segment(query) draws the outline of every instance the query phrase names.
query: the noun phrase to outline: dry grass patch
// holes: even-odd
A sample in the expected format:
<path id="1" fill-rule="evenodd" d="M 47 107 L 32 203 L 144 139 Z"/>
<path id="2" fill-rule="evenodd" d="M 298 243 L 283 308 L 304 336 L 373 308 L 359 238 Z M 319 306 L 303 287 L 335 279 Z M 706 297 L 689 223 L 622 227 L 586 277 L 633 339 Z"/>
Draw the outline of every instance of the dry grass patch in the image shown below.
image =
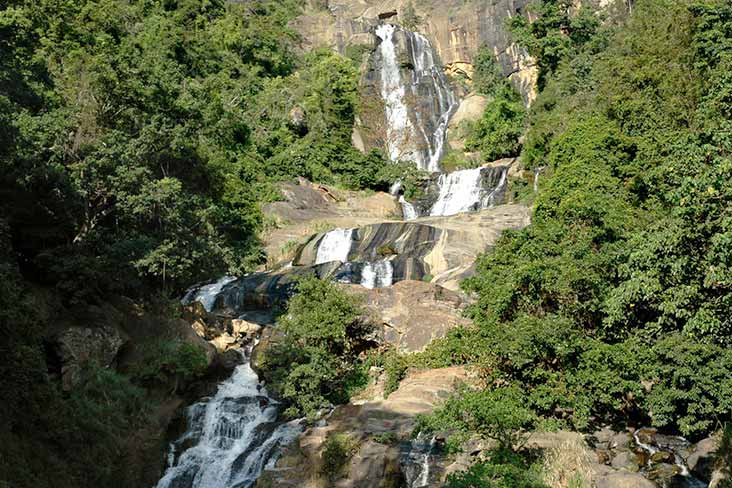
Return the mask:
<path id="1" fill-rule="evenodd" d="M 543 470 L 543 481 L 552 488 L 591 488 L 594 473 L 592 468 L 593 460 L 593 454 L 581 438 L 578 436 L 573 439 L 564 441 L 557 447 L 548 449 L 544 457 Z"/>

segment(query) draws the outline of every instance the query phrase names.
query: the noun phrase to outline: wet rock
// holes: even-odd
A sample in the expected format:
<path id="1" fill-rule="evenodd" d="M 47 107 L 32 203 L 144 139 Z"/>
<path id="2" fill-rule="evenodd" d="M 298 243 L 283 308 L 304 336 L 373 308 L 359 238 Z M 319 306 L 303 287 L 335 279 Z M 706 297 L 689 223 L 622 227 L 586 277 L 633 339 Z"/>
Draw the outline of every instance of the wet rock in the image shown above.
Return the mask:
<path id="1" fill-rule="evenodd" d="M 681 467 L 670 463 L 660 463 L 652 466 L 646 473 L 646 475 L 649 479 L 665 484 L 681 473 Z"/>
<path id="2" fill-rule="evenodd" d="M 650 456 L 650 462 L 655 464 L 660 463 L 674 463 L 674 454 L 670 452 L 666 451 L 659 451 L 654 453 Z"/>
<path id="3" fill-rule="evenodd" d="M 632 437 L 629 433 L 625 432 L 620 432 L 612 437 L 610 444 L 611 448 L 626 448 L 631 444 Z"/>
<path id="4" fill-rule="evenodd" d="M 638 457 L 635 453 L 625 450 L 624 450 L 617 453 L 611 462 L 611 466 L 616 469 L 621 470 L 632 472 L 638 472 L 640 469 L 640 461 Z"/>
<path id="5" fill-rule="evenodd" d="M 642 428 L 635 432 L 635 437 L 637 441 L 643 444 L 650 445 L 656 445 L 656 440 L 657 430 L 652 428 Z"/>

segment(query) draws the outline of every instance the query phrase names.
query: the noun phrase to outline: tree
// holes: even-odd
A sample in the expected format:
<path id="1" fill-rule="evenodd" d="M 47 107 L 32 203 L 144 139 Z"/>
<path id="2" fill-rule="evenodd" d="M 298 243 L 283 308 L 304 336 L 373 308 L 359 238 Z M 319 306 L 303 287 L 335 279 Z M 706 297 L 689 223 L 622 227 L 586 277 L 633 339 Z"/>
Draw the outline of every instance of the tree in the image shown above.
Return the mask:
<path id="1" fill-rule="evenodd" d="M 414 7 L 412 0 L 409 0 L 401 15 L 401 22 L 402 26 L 409 30 L 415 31 L 422 22 L 422 19 L 418 16 Z"/>

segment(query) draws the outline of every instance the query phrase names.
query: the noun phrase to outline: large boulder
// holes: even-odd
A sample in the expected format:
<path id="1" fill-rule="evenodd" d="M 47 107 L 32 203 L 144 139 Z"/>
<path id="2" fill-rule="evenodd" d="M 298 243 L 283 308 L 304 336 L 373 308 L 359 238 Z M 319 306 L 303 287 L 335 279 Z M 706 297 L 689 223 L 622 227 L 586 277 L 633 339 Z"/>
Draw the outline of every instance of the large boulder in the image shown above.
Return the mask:
<path id="1" fill-rule="evenodd" d="M 350 286 L 352 292 L 363 297 L 371 318 L 371 322 L 380 325 L 383 340 L 392 345 L 401 353 L 419 352 L 424 350 L 431 341 L 444 337 L 450 329 L 462 325 L 467 326 L 471 322 L 461 316 L 465 305 L 461 295 L 435 284 L 418 281 L 402 281 L 391 287 L 371 290 L 367 290 L 359 286 Z"/>
<path id="2" fill-rule="evenodd" d="M 111 326 L 101 326 L 97 327 L 69 327 L 51 338 L 49 342 L 54 356 L 59 362 L 63 388 L 68 391 L 81 382 L 83 370 L 89 366 L 97 366 L 105 368 L 112 366 L 115 361 L 120 350 L 127 340 L 126 336 L 116 328 Z"/>
<path id="3" fill-rule="evenodd" d="M 656 488 L 656 485 L 639 473 L 633 473 L 625 471 L 618 471 L 609 473 L 599 478 L 596 482 L 596 488 Z"/>
<path id="4" fill-rule="evenodd" d="M 691 453 L 686 460 L 689 469 L 693 474 L 701 479 L 708 481 L 712 480 L 712 474 L 714 470 L 716 457 L 715 453 L 719 445 L 719 440 L 715 437 L 709 437 L 698 442 L 693 448 Z"/>

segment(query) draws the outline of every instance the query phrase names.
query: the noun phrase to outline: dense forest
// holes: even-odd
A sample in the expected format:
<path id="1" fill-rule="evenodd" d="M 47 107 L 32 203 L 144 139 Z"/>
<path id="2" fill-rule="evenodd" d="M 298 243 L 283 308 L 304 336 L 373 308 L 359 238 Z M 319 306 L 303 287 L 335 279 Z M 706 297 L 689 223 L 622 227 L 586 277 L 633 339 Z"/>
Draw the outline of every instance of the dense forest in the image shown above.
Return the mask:
<path id="1" fill-rule="evenodd" d="M 560 428 L 588 432 L 603 425 L 649 425 L 696 441 L 724 428 L 732 419 L 732 7 L 726 0 L 641 0 L 601 16 L 562 0 L 539 0 L 532 5 L 535 21 L 516 15 L 508 26 L 515 40 L 535 58 L 540 70 L 537 99 L 526 113 L 519 95 L 496 73 L 493 59 L 477 60 L 476 90 L 491 96 L 484 115 L 470 130 L 468 146 L 491 160 L 520 154 L 526 169 L 542 169 L 530 228 L 506 233 L 497 246 L 479 257 L 476 274 L 461 285 L 474 300 L 467 313 L 474 325 L 453 330 L 422 353 L 401 356 L 391 351 L 365 359 L 352 353 L 358 304 L 330 284 L 305 280 L 283 324 L 289 335 L 269 364 L 270 377 L 290 404 L 290 415 L 310 414 L 329 402 L 343 402 L 371 364 L 384 366 L 394 389 L 407 368 L 470 365 L 478 371 L 484 389 L 465 388 L 420 422 L 422 430 L 450 432 L 456 444 L 474 434 L 497 440 L 501 448 L 492 459 L 449 481 L 452 487 L 541 487 L 533 460 L 513 452 L 523 430 Z M 389 163 L 381 151 L 360 152 L 352 146 L 351 131 L 365 101 L 359 96 L 359 60 L 326 50 L 303 51 L 290 22 L 302 8 L 296 0 L 229 2 L 222 0 L 9 0 L 0 7 L 0 419 L 0 487 L 130 487 L 124 461 L 130 450 L 129 433 L 144 429 L 163 389 L 201 375 L 201 351 L 165 345 L 151 353 L 145 369 L 91 371 L 82 387 L 68 393 L 49 374 L 44 340 L 47 329 L 64 314 L 124 296 L 157 315 L 178 315 L 177 299 L 190 284 L 225 274 L 240 275 L 254 270 L 266 260 L 258 235 L 269 225 L 259 207 L 280 198 L 276 183 L 301 177 L 346 188 L 384 190 L 409 173 L 408 165 Z"/>
<path id="2" fill-rule="evenodd" d="M 0 415 L 5 420 L 0 428 L 0 486 L 127 486 L 115 463 L 125 431 L 144 425 L 144 372 L 121 376 L 106 370 L 70 397 L 47 377 L 42 335 L 58 316 L 120 294 L 159 309 L 197 280 L 251 271 L 265 259 L 257 235 L 266 225 L 258 205 L 279 198 L 273 182 L 298 176 L 352 188 L 383 188 L 399 177 L 400 165 L 387 165 L 379 152 L 362 154 L 351 146 L 351 133 L 358 100 L 358 71 L 353 61 L 328 51 L 300 52 L 297 35 L 286 25 L 299 11 L 298 1 L 259 1 L 233 5 L 222 0 L 142 1 L 11 0 L 0 9 L 0 215 L 1 270 Z M 197 362 L 182 351 L 174 359 L 182 371 L 194 370 Z M 52 293 L 54 307 L 45 307 L 38 288 Z M 295 105 L 306 117 L 289 113 Z"/>

